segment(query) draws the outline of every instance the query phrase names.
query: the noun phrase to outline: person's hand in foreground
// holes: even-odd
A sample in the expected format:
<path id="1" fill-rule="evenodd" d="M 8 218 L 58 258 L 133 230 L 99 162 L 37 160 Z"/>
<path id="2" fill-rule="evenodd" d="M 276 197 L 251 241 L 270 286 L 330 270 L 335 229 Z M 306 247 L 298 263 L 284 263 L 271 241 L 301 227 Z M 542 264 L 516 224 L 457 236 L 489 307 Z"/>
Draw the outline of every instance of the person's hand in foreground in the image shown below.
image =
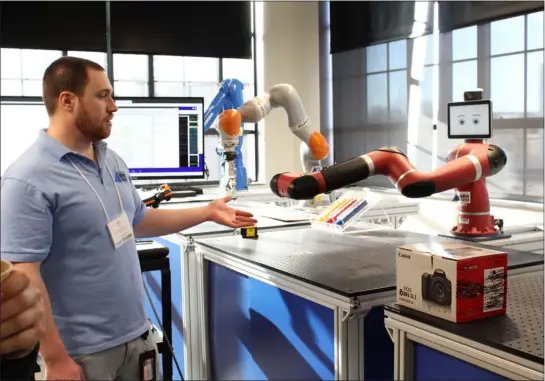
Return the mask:
<path id="1" fill-rule="evenodd" d="M 45 331 L 44 306 L 41 293 L 39 289 L 31 285 L 30 280 L 25 274 L 20 271 L 13 269 L 1 284 L 0 295 L 0 354 L 9 358 L 18 358 L 23 357 L 34 349 L 41 339 Z"/>
<path id="2" fill-rule="evenodd" d="M 232 208 L 226 204 L 232 200 L 232 196 L 228 196 L 212 201 L 207 207 L 208 219 L 206 220 L 231 227 L 238 228 L 256 225 L 257 222 L 252 213 Z"/>

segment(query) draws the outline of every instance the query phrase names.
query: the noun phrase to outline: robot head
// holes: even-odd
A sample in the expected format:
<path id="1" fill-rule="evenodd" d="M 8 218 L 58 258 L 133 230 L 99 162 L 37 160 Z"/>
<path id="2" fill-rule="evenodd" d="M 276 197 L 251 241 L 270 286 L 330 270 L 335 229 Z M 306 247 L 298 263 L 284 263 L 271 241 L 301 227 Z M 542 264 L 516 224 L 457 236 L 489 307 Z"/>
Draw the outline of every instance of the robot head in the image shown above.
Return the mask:
<path id="1" fill-rule="evenodd" d="M 448 103 L 448 139 L 486 139 L 491 137 L 492 104 L 490 100 L 484 100 L 480 99 L 471 101 Z"/>

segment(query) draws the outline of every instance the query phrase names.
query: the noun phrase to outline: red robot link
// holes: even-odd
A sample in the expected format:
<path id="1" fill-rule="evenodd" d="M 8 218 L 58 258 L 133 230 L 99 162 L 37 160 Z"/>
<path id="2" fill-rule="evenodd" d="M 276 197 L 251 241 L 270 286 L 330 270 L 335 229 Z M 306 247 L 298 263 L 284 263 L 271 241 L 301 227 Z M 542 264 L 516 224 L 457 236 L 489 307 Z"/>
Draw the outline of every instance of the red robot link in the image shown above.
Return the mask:
<path id="1" fill-rule="evenodd" d="M 387 176 L 399 191 L 408 198 L 422 198 L 451 189 L 456 189 L 459 199 L 459 224 L 450 231 L 455 235 L 472 237 L 492 236 L 500 232 L 495 225 L 494 217 L 490 215 L 489 201 L 485 178 L 495 175 L 505 167 L 507 160 L 505 152 L 498 146 L 483 143 L 482 140 L 466 140 L 466 142 L 452 149 L 444 166 L 428 173 L 419 172 L 410 162 L 407 157 L 398 147 L 384 147 L 361 156 L 353 158 L 311 174 L 283 173 L 275 175 L 270 182 L 271 189 L 277 196 L 295 199 L 311 199 L 320 193 L 327 193 L 358 182 L 375 175 Z"/>

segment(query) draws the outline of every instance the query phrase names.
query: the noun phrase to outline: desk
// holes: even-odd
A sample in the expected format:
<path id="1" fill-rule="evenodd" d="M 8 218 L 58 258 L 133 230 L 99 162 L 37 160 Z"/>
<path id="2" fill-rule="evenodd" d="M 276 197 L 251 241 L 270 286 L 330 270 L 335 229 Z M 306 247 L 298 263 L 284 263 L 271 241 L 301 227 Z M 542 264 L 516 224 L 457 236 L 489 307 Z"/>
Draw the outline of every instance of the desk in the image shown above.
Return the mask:
<path id="1" fill-rule="evenodd" d="M 172 326 L 171 297 L 171 278 L 169 252 L 168 248 L 153 241 L 149 243 L 137 243 L 137 248 L 142 272 L 157 271 L 161 271 L 161 287 L 162 323 L 164 330 L 163 334 L 167 337 L 169 342 L 172 343 Z M 163 342 L 158 344 L 158 351 L 162 354 L 163 372 L 163 378 L 166 380 L 172 380 L 173 371 L 172 366 L 172 355 L 167 343 L 163 339 Z"/>
<path id="2" fill-rule="evenodd" d="M 199 264 L 200 320 L 204 322 L 202 349 L 205 372 L 201 379 L 300 379 L 379 380 L 392 379 L 394 371 L 392 342 L 384 328 L 384 305 L 395 301 L 396 276 L 395 269 L 396 249 L 400 244 L 451 241 L 458 240 L 394 230 L 380 230 L 351 235 L 336 234 L 309 228 L 276 232 L 262 232 L 256 241 L 235 236 L 196 239 L 196 251 Z M 532 272 L 543 266 L 543 256 L 510 250 L 508 258 L 511 271 Z"/>
<path id="3" fill-rule="evenodd" d="M 508 282 L 508 294 L 506 315 L 460 324 L 456 324 L 393 304 L 386 306 L 386 316 L 385 323 L 394 343 L 395 380 L 454 380 L 502 380 L 506 379 L 521 380 L 544 380 L 543 334 L 543 271 L 529 274 L 510 276 Z"/>
<path id="4" fill-rule="evenodd" d="M 408 215 L 416 215 L 419 211 L 419 202 L 413 199 L 409 199 L 399 195 L 395 195 L 379 193 L 382 199 L 382 208 L 372 209 L 367 212 L 362 220 L 365 221 L 373 221 L 376 219 L 382 219 L 386 213 L 393 228 L 399 228 Z M 237 193 L 237 199 L 230 204 L 234 207 L 241 207 L 249 210 L 257 214 L 261 210 L 272 204 L 283 205 L 287 209 L 290 204 L 292 209 L 297 202 L 274 195 L 268 187 L 253 187 L 248 191 L 242 191 Z M 168 202 L 164 202 L 160 204 L 160 208 L 165 209 L 174 209 L 203 206 L 220 196 L 216 188 L 203 188 L 204 194 L 193 197 L 174 199 Z M 309 211 L 318 213 L 319 212 L 311 210 Z"/>

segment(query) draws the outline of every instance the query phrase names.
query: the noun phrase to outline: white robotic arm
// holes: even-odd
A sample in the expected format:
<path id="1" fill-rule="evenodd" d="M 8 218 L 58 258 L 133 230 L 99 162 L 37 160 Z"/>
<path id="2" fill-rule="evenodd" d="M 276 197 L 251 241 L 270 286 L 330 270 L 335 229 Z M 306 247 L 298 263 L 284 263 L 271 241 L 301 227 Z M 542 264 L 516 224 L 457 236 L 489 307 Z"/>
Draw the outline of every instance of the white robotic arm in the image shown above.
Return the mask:
<path id="1" fill-rule="evenodd" d="M 294 87 L 288 84 L 279 84 L 272 87 L 267 93 L 246 102 L 239 108 L 241 115 L 241 119 L 243 123 L 257 123 L 263 119 L 275 108 L 282 107 L 286 111 L 288 118 L 288 124 L 291 131 L 302 141 L 300 151 L 301 166 L 306 173 L 311 172 L 313 167 L 320 166 L 320 161 L 327 157 L 329 150 L 329 145 L 321 133 L 314 128 L 304 108 L 303 103 L 298 93 Z"/>

